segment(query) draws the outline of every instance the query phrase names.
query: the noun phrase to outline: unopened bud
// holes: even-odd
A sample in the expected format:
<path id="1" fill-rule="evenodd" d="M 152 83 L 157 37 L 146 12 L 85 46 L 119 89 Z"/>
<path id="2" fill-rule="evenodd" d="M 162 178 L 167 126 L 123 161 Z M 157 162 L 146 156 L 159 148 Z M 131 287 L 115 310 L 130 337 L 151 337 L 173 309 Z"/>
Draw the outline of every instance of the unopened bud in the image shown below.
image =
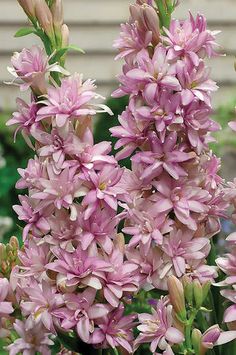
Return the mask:
<path id="1" fill-rule="evenodd" d="M 123 233 L 118 233 L 116 236 L 115 240 L 114 241 L 115 247 L 119 249 L 123 254 L 125 250 L 125 239 Z"/>
<path id="2" fill-rule="evenodd" d="M 203 298 L 203 302 L 204 302 L 208 295 L 211 285 L 210 281 L 207 282 L 202 285 Z"/>
<path id="3" fill-rule="evenodd" d="M 23 9 L 26 14 L 29 18 L 35 18 L 35 0 L 18 0 L 18 2 Z"/>
<path id="4" fill-rule="evenodd" d="M 19 248 L 19 242 L 17 238 L 18 237 L 12 236 L 10 239 L 10 243 L 11 247 L 15 250 L 13 251 L 17 251 Z"/>
<path id="5" fill-rule="evenodd" d="M 202 306 L 203 300 L 203 293 L 202 286 L 199 281 L 200 280 L 194 280 L 193 283 L 193 289 L 195 305 L 196 309 L 198 309 Z"/>
<path id="6" fill-rule="evenodd" d="M 42 28 L 48 36 L 50 39 L 54 39 L 54 35 L 53 20 L 51 12 L 45 0 L 35 0 L 35 11 L 38 21 Z"/>
<path id="7" fill-rule="evenodd" d="M 0 243 L 0 262 L 4 260 L 5 260 L 6 256 L 6 246 L 4 244 Z"/>
<path id="8" fill-rule="evenodd" d="M 62 45 L 62 48 L 64 48 L 68 46 L 69 44 L 69 29 L 67 25 L 65 24 L 63 24 L 61 28 Z"/>
<path id="9" fill-rule="evenodd" d="M 193 284 L 191 279 L 186 275 L 184 275 L 182 279 L 182 283 L 184 288 L 184 293 L 186 301 L 187 299 L 188 304 L 192 305 L 193 303 Z"/>
<path id="10" fill-rule="evenodd" d="M 177 315 L 182 319 L 186 319 L 186 313 L 185 302 L 184 291 L 182 283 L 173 275 L 168 278 L 167 284 L 168 282 L 168 288 L 170 301 Z"/>
<path id="11" fill-rule="evenodd" d="M 156 11 L 152 6 L 147 5 L 143 5 L 142 7 L 142 11 L 143 21 L 145 23 L 147 30 L 151 31 L 152 33 L 152 40 L 154 45 L 156 45 L 159 43 L 160 39 L 160 38 L 159 18 Z"/>
<path id="12" fill-rule="evenodd" d="M 191 339 L 192 337 L 192 342 L 195 353 L 195 354 L 199 354 L 201 343 L 202 334 L 200 330 L 195 328 L 194 330 L 193 328 Z"/>
<path id="13" fill-rule="evenodd" d="M 56 37 L 58 42 L 61 43 L 62 34 L 61 33 L 61 28 L 63 24 L 63 9 L 62 0 L 55 0 L 51 8 L 51 12 L 53 17 L 53 24 Z"/>
<path id="14" fill-rule="evenodd" d="M 207 330 L 206 330 L 202 336 L 201 340 L 200 355 L 205 355 L 208 349 L 212 349 L 217 340 L 219 339 L 221 332 L 218 324 L 212 326 Z"/>

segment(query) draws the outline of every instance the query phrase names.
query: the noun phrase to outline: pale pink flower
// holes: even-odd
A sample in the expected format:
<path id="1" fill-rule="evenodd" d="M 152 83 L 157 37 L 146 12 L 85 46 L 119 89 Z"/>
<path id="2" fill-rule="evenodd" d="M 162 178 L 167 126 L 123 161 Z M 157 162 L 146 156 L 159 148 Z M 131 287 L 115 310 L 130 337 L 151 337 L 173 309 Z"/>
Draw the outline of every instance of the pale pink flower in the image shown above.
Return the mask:
<path id="1" fill-rule="evenodd" d="M 181 93 L 182 103 L 184 106 L 189 104 L 196 98 L 201 101 L 206 103 L 211 108 L 210 95 L 211 92 L 217 91 L 218 87 L 214 81 L 209 78 L 209 68 L 206 67 L 203 61 L 200 61 L 198 67 L 196 67 L 183 61 L 177 61 L 176 67 L 177 77 L 181 85 L 182 89 Z"/>
<path id="2" fill-rule="evenodd" d="M 23 92 L 31 87 L 33 91 L 37 94 L 45 94 L 47 91 L 46 77 L 46 73 L 53 72 L 53 71 L 65 73 L 65 70 L 57 65 L 58 64 L 49 65 L 49 61 L 45 54 L 45 50 L 37 46 L 33 46 L 29 49 L 24 48 L 20 53 L 16 52 L 13 55 L 11 60 L 12 68 L 9 68 L 9 72 L 17 78 L 15 79 L 20 78 L 25 83 L 20 84 L 20 88 Z"/>
<path id="3" fill-rule="evenodd" d="M 116 186 L 120 180 L 123 173 L 123 169 L 114 166 L 107 163 L 98 174 L 94 171 L 88 172 L 88 187 L 89 191 L 84 198 L 82 204 L 86 209 L 84 217 L 87 219 L 97 210 L 99 206 L 104 206 L 111 209 L 115 211 L 117 210 L 117 203 L 118 195 L 124 193 L 124 190 Z"/>
<path id="4" fill-rule="evenodd" d="M 24 278 L 33 276 L 36 279 L 40 281 L 44 278 L 46 278 L 46 266 L 48 263 L 51 255 L 49 245 L 44 243 L 45 244 L 37 244 L 35 240 L 31 239 L 25 242 L 24 249 L 18 252 L 18 256 L 21 263 L 15 270 L 14 273 L 17 278 Z"/>
<path id="5" fill-rule="evenodd" d="M 61 327 L 67 331 L 76 328 L 77 333 L 83 342 L 88 343 L 92 334 L 94 330 L 94 320 L 106 316 L 109 312 L 109 308 L 105 304 L 97 303 L 95 299 L 96 295 L 96 290 L 92 288 L 86 288 L 83 292 L 78 294 L 70 293 L 65 294 L 64 297 L 66 307 L 61 308 L 52 312 L 54 316 L 58 317 L 61 321 Z"/>
<path id="6" fill-rule="evenodd" d="M 77 286 L 84 287 L 89 286 L 96 289 L 102 289 L 102 281 L 105 277 L 104 272 L 112 271 L 112 267 L 110 263 L 104 260 L 98 256 L 92 256 L 88 255 L 88 252 L 84 251 L 79 247 L 72 253 L 55 247 L 53 250 L 53 254 L 55 255 L 56 259 L 52 262 L 46 265 L 47 269 L 54 271 L 65 277 L 65 284 L 70 287 Z"/>
<path id="7" fill-rule="evenodd" d="M 53 205 L 60 210 L 61 208 L 70 209 L 71 213 L 71 219 L 75 221 L 77 213 L 74 203 L 75 198 L 85 194 L 85 189 L 82 185 L 82 183 L 77 173 L 75 168 L 64 168 L 59 175 L 55 173 L 50 165 L 48 165 L 48 179 L 41 178 L 40 181 L 42 187 L 41 191 L 33 193 L 31 197 L 39 201 L 39 202 L 35 211 L 37 212 L 46 207 Z"/>
<path id="8" fill-rule="evenodd" d="M 164 178 L 154 183 L 153 184 L 158 191 L 159 192 L 151 197 L 156 201 L 156 211 L 162 213 L 168 213 L 173 210 L 178 220 L 182 223 L 188 226 L 190 229 L 195 230 L 197 229 L 197 224 L 192 215 L 194 213 L 198 214 L 207 213 L 208 209 L 207 202 L 209 200 L 210 196 L 209 192 L 199 187 L 193 185 L 189 183 L 188 184 L 180 183 L 180 181 L 176 182 L 167 177 Z"/>
<path id="9" fill-rule="evenodd" d="M 167 45 L 169 50 L 168 52 L 168 56 L 171 60 L 182 59 L 184 56 L 188 59 L 196 66 L 199 64 L 200 58 L 216 56 L 217 54 L 215 50 L 218 46 L 215 40 L 215 36 L 221 31 L 211 31 L 207 29 L 207 25 L 205 17 L 201 14 L 197 14 L 196 20 L 190 12 L 189 19 L 182 21 L 176 20 L 174 19 L 171 21 L 169 29 L 164 29 L 166 36 L 163 36 L 163 40 Z"/>
<path id="10" fill-rule="evenodd" d="M 236 339 L 236 331 L 223 331 L 220 329 L 218 324 L 215 324 L 205 331 L 201 339 L 201 344 L 204 349 L 211 349 L 215 346 L 217 346 L 230 342 L 235 339 Z"/>
<path id="11" fill-rule="evenodd" d="M 7 297 L 9 293 L 10 289 L 10 285 L 8 280 L 5 278 L 0 278 L 0 317 L 8 316 L 9 314 L 13 313 L 14 310 L 11 302 L 7 301 Z"/>
<path id="12" fill-rule="evenodd" d="M 125 24 L 121 24 L 121 28 L 120 37 L 114 41 L 114 48 L 119 50 L 120 53 L 114 58 L 117 59 L 124 58 L 130 63 L 135 60 L 136 56 L 142 49 L 147 48 L 150 43 L 152 39 L 152 31 L 145 32 L 138 28 L 137 23 L 127 23 Z"/>
<path id="13" fill-rule="evenodd" d="M 24 227 L 22 236 L 24 241 L 26 240 L 28 234 L 31 233 L 36 237 L 39 237 L 49 232 L 50 228 L 49 224 L 46 217 L 47 217 L 54 211 L 50 208 L 46 209 L 42 212 L 43 211 L 37 212 L 36 209 L 36 204 L 35 200 L 31 199 L 27 196 L 18 195 L 21 205 L 14 205 L 13 207 L 14 211 L 18 214 L 18 219 L 24 221 L 27 225 Z"/>
<path id="14" fill-rule="evenodd" d="M 185 147 L 178 144 L 177 146 L 177 137 L 178 137 L 176 132 L 170 132 L 165 138 L 164 144 L 162 143 L 156 134 L 153 131 L 149 136 L 150 151 L 139 152 L 134 155 L 131 160 L 138 164 L 142 164 L 144 168 L 143 174 L 141 176 L 142 179 L 149 181 L 159 176 L 164 170 L 172 177 L 177 180 L 181 177 L 187 176 L 187 172 L 181 165 L 181 163 L 188 161 L 192 159 L 196 156 L 194 152 L 184 152 Z"/>
<path id="15" fill-rule="evenodd" d="M 51 355 L 51 350 L 49 347 L 55 343 L 49 338 L 50 334 L 43 328 L 41 324 L 37 324 L 34 328 L 29 330 L 26 326 L 24 322 L 17 319 L 14 324 L 14 328 L 17 333 L 21 337 L 17 339 L 12 344 L 7 347 L 8 352 L 9 350 L 9 355 L 16 355 L 20 353 L 24 355 L 34 355 L 38 352 L 43 355 Z"/>
<path id="16" fill-rule="evenodd" d="M 28 299 L 21 302 L 21 308 L 24 315 L 28 317 L 25 324 L 26 329 L 30 329 L 34 328 L 36 323 L 42 323 L 46 329 L 52 333 L 55 333 L 52 314 L 53 310 L 54 310 L 64 305 L 64 300 L 62 295 L 58 293 L 54 287 L 44 280 L 42 280 L 40 284 L 32 280 L 30 287 L 26 287 L 23 289 L 24 293 L 28 296 Z"/>
<path id="17" fill-rule="evenodd" d="M 104 282 L 103 291 L 105 299 L 109 302 L 112 307 L 118 307 L 120 300 L 126 295 L 132 294 L 138 290 L 139 283 L 138 282 L 138 272 L 137 274 L 138 265 L 132 262 L 124 260 L 124 256 L 122 252 L 118 250 L 113 250 L 112 254 L 107 259 L 111 263 L 113 270 L 106 274 L 106 278 Z"/>
<path id="18" fill-rule="evenodd" d="M 179 91 L 181 90 L 181 86 L 177 78 L 175 77 L 176 71 L 175 65 L 169 64 L 167 56 L 167 52 L 165 46 L 160 45 L 155 48 L 154 54 L 151 59 L 147 50 L 142 50 L 139 54 L 137 61 L 137 66 L 133 69 L 127 70 L 123 75 L 119 76 L 119 80 L 121 84 L 120 88 L 113 93 L 113 97 L 122 96 L 128 94 L 138 94 L 139 92 L 144 90 L 143 95 L 146 98 L 152 97 L 160 93 L 161 89 L 166 88 L 172 90 Z"/>
<path id="19" fill-rule="evenodd" d="M 136 315 L 132 315 L 124 316 L 124 305 L 120 304 L 116 309 L 109 313 L 106 317 L 96 320 L 96 324 L 99 328 L 95 328 L 93 335 L 92 333 L 91 343 L 99 347 L 106 348 L 112 347 L 111 348 L 121 347 L 129 353 L 133 353 L 133 329 L 135 325 L 134 320 L 136 319 Z"/>
<path id="20" fill-rule="evenodd" d="M 33 99 L 29 105 L 24 101 L 22 99 L 18 98 L 16 101 L 17 105 L 18 111 L 17 111 L 13 113 L 13 117 L 9 120 L 7 121 L 6 125 L 9 126 L 13 125 L 17 125 L 17 127 L 14 134 L 14 140 L 16 140 L 16 136 L 19 130 L 20 131 L 21 130 L 24 137 L 28 136 L 30 133 L 31 126 L 35 124 L 37 115 L 38 108 L 37 104 Z"/>
<path id="21" fill-rule="evenodd" d="M 163 252 L 170 257 L 170 263 L 174 270 L 177 277 L 180 277 L 185 274 L 190 260 L 201 260 L 206 258 L 209 253 L 210 249 L 210 241 L 206 238 L 194 237 L 194 233 L 186 228 L 182 230 L 174 228 L 173 229 L 168 236 L 165 236 L 162 247 Z"/>
<path id="22" fill-rule="evenodd" d="M 55 122 L 58 127 L 63 127 L 70 119 L 81 118 L 88 115 L 92 116 L 99 112 L 108 111 L 106 112 L 112 113 L 105 105 L 99 104 L 94 104 L 90 102 L 91 100 L 100 97 L 95 91 L 96 86 L 94 85 L 94 81 L 90 80 L 83 82 L 83 78 L 82 75 L 76 74 L 72 76 L 64 79 L 63 79 L 59 88 L 51 87 L 48 90 L 47 99 L 44 101 L 45 107 L 42 107 L 38 112 L 38 120 L 49 117 L 55 117 Z"/>
<path id="23" fill-rule="evenodd" d="M 161 298 L 157 303 L 156 308 L 152 310 L 152 314 L 139 314 L 139 320 L 141 324 L 136 328 L 141 332 L 135 342 L 135 349 L 137 349 L 140 344 L 146 343 L 150 343 L 150 351 L 154 354 L 158 347 L 161 350 L 165 350 L 169 347 L 167 345 L 178 344 L 184 341 L 184 336 L 178 329 L 173 326 L 172 307 L 169 303 L 168 298 Z"/>

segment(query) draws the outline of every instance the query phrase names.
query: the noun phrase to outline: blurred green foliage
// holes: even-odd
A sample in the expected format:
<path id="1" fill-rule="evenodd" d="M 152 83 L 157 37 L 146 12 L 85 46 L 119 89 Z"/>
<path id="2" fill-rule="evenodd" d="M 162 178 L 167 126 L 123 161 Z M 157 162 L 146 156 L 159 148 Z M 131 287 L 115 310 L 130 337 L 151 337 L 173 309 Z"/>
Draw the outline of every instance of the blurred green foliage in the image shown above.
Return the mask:
<path id="1" fill-rule="evenodd" d="M 15 188 L 15 185 L 19 177 L 17 170 L 20 166 L 22 168 L 27 166 L 27 161 L 33 154 L 32 150 L 27 146 L 20 133 L 17 136 L 16 142 L 14 142 L 14 130 L 6 127 L 6 121 L 11 117 L 11 113 L 0 113 L 0 147 L 4 160 L 5 158 L 6 163 L 4 167 L 0 169 L 0 216 L 2 217 L 7 216 L 13 218 L 13 224 L 11 229 L 7 232 L 3 241 L 7 241 L 13 234 L 20 238 L 21 233 L 20 222 L 19 222 L 15 213 L 12 209 L 12 205 L 18 204 L 18 199 L 19 189 L 18 192 Z"/>
<path id="2" fill-rule="evenodd" d="M 15 184 L 19 177 L 17 170 L 17 168 L 26 168 L 28 159 L 34 155 L 33 151 L 26 144 L 20 133 L 17 136 L 16 142 L 14 142 L 14 129 L 5 126 L 6 122 L 10 117 L 12 113 L 0 113 L 0 151 L 7 162 L 4 167 L 0 169 L 0 217 L 5 216 L 10 216 L 13 220 L 13 227 L 5 234 L 5 241 L 7 241 L 12 234 L 20 237 L 22 223 L 18 221 L 17 217 L 12 209 L 12 205 L 19 203 L 17 195 L 23 192 L 15 190 Z M 229 129 L 228 124 L 229 121 L 236 119 L 235 112 L 236 100 L 232 100 L 226 105 L 219 107 L 213 118 L 221 124 L 222 130 L 216 133 L 215 136 L 218 142 L 211 144 L 211 147 L 217 155 L 222 156 L 226 148 L 235 149 L 236 147 L 236 133 Z M 112 141 L 113 149 L 112 153 L 115 154 L 114 146 L 116 139 L 111 137 L 109 130 L 109 128 L 120 124 L 119 123 L 117 118 L 125 108 L 128 103 L 128 97 L 124 97 L 119 99 L 115 99 L 111 98 L 107 100 L 107 104 L 112 110 L 115 116 L 111 116 L 106 113 L 101 114 L 96 123 L 94 132 L 96 143 L 103 140 Z M 130 161 L 127 159 L 119 163 L 123 166 L 130 166 Z"/>

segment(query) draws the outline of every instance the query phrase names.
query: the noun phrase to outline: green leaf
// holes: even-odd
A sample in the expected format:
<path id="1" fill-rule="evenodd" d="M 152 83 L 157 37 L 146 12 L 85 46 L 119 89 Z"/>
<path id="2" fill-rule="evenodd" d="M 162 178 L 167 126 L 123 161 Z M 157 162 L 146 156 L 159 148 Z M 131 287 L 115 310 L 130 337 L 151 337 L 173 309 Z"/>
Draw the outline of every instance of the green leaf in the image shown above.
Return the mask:
<path id="1" fill-rule="evenodd" d="M 22 28 L 17 31 L 14 36 L 15 37 L 21 37 L 26 36 L 30 34 L 36 34 L 36 30 L 35 32 L 34 28 L 26 27 L 27 28 Z"/>
<path id="2" fill-rule="evenodd" d="M 62 56 L 66 54 L 69 50 L 73 50 L 79 52 L 83 54 L 85 53 L 82 49 L 78 47 L 73 45 L 68 45 L 70 46 L 61 48 L 58 50 L 56 52 L 53 56 L 50 61 L 50 64 L 54 63 L 59 61 Z"/>
<path id="3" fill-rule="evenodd" d="M 93 348 L 94 347 L 81 341 L 75 333 L 71 333 L 71 334 L 58 331 L 57 334 L 60 341 L 64 346 L 67 349 L 74 352 L 79 353 L 83 355 L 95 355 L 97 354 L 97 350 Z"/>

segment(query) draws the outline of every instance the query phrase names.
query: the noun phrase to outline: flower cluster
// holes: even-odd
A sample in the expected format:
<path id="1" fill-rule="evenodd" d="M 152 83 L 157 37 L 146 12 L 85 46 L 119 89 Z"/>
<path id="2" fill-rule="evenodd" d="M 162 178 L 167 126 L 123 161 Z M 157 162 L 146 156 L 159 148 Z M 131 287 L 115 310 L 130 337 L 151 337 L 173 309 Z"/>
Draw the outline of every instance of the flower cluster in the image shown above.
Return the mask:
<path id="1" fill-rule="evenodd" d="M 221 161 L 209 150 L 208 143 L 212 141 L 211 133 L 219 129 L 219 125 L 210 118 L 212 112 L 211 101 L 211 93 L 218 89 L 215 83 L 209 77 L 209 70 L 205 63 L 206 56 L 211 57 L 216 55 L 215 33 L 206 29 L 206 20 L 202 15 L 192 16 L 187 20 L 183 21 L 172 20 L 169 29 L 165 29 L 164 35 L 156 34 L 154 39 L 150 36 L 152 25 L 158 26 L 158 16 L 155 8 L 147 3 L 132 5 L 130 9 L 131 15 L 130 22 L 122 26 L 120 39 L 115 42 L 115 47 L 119 49 L 119 57 L 125 58 L 123 73 L 119 76 L 120 86 L 113 94 L 114 98 L 129 94 L 129 105 L 119 118 L 120 126 L 111 128 L 112 135 L 117 138 L 116 149 L 122 148 L 115 157 L 120 160 L 131 156 L 132 170 L 125 170 L 120 185 L 130 192 L 129 198 L 125 200 L 126 220 L 123 232 L 131 237 L 128 246 L 129 259 L 142 265 L 142 284 L 159 289 L 167 289 L 167 277 L 173 274 L 179 277 L 188 274 L 202 282 L 214 279 L 217 275 L 215 268 L 205 263 L 210 250 L 210 238 L 220 230 L 219 217 L 224 216 L 228 204 L 224 199 L 223 181 L 218 174 Z M 146 27 L 141 26 L 145 17 Z"/>
<path id="2" fill-rule="evenodd" d="M 225 280 L 218 284 L 223 287 L 229 287 L 221 291 L 222 296 L 228 300 L 232 304 L 225 310 L 224 317 L 224 322 L 228 323 L 231 329 L 236 329 L 236 234 L 234 233 L 226 238 L 227 244 L 229 251 L 226 255 L 215 260 L 218 266 L 227 276 Z"/>
<path id="3" fill-rule="evenodd" d="M 110 154 L 111 146 L 109 142 L 94 143 L 92 128 L 93 124 L 92 119 L 97 113 L 105 111 L 112 114 L 108 107 L 95 101 L 102 98 L 97 93 L 94 80 L 83 80 L 82 74 L 69 75 L 58 62 L 52 62 L 56 56 L 53 52 L 50 57 L 41 47 L 34 46 L 13 55 L 11 71 L 14 75 L 22 90 L 31 88 L 30 104 L 21 99 L 17 100 L 18 111 L 14 113 L 7 125 L 16 125 L 15 137 L 17 132 L 21 131 L 28 144 L 35 151 L 35 158 L 29 160 L 26 169 L 19 169 L 20 178 L 16 187 L 27 192 L 19 197 L 20 204 L 13 207 L 20 221 L 24 222 L 23 235 L 24 248 L 18 252 L 18 261 L 11 273 L 11 289 L 14 294 L 15 307 L 21 314 L 21 320 L 12 318 L 12 330 L 18 339 L 7 347 L 11 355 L 21 352 L 49 354 L 55 336 L 59 333 L 68 334 L 73 333 L 83 342 L 99 348 L 108 348 L 123 347 L 131 353 L 133 348 L 133 331 L 135 315 L 124 316 L 124 301 L 139 289 L 138 265 L 134 262 L 128 261 L 125 252 L 123 235 L 118 233 L 118 226 L 123 217 L 123 213 L 118 214 L 118 202 L 126 193 L 120 184 L 124 171 Z M 2 283 L 0 293 L 1 332 L 5 331 L 2 324 L 13 311 L 12 303 L 5 301 L 8 291 L 8 279 L 1 279 Z M 61 7 L 61 1 L 56 1 L 56 8 L 47 8 L 56 18 Z M 38 21 L 43 26 L 41 17 L 38 8 Z M 46 5 L 43 0 L 42 12 Z M 27 9 L 25 1 L 22 6 Z"/>

